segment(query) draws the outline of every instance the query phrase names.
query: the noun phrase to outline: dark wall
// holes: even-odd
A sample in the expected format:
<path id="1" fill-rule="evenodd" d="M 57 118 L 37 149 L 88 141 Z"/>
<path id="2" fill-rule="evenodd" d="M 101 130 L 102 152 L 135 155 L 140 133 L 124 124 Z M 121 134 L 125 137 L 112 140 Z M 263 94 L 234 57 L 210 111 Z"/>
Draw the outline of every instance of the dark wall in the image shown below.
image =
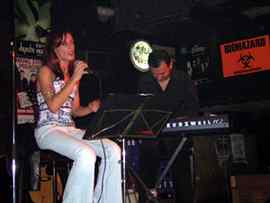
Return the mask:
<path id="1" fill-rule="evenodd" d="M 146 1 L 142 0 L 134 1 L 118 1 L 114 0 L 116 1 L 112 1 L 114 5 L 117 9 L 116 18 L 116 30 L 124 30 L 137 28 L 146 29 L 146 24 L 149 25 L 161 19 L 168 18 L 168 16 L 181 17 L 186 16 L 191 8 L 192 2 L 191 0 L 172 0 L 168 3 L 167 1 L 163 1 L 151 0 Z"/>
<path id="2" fill-rule="evenodd" d="M 11 185 L 11 177 L 8 173 L 7 168 L 8 164 L 6 156 L 11 153 L 12 123 L 12 116 L 11 112 L 12 102 L 12 72 L 11 53 L 10 55 L 11 48 L 10 43 L 13 39 L 14 28 L 13 23 L 13 1 L 5 0 L 1 1 L 0 14 L 0 23 L 1 27 L 0 32 L 0 90 L 1 94 L 0 105 L 0 157 L 1 183 L 0 190 L 1 202 L 12 202 Z"/>
<path id="3" fill-rule="evenodd" d="M 11 145 L 10 141 L 12 133 L 11 125 L 12 117 L 11 113 L 12 101 L 12 65 L 11 52 L 12 46 L 11 48 L 10 44 L 13 39 L 13 14 L 12 10 L 13 6 L 13 2 L 6 0 L 1 2 L 0 23 L 1 27 L 0 36 L 0 66 L 1 64 L 0 73 L 0 90 L 1 94 L 0 105 L 0 121 L 1 125 L 0 134 L 0 156 L 2 153 L 6 154 L 8 150 L 10 150 Z"/>
<path id="4" fill-rule="evenodd" d="M 97 4 L 95 0 L 79 0 L 75 1 L 71 0 L 53 0 L 52 3 L 52 27 L 66 27 L 70 29 L 74 33 L 78 47 L 85 50 L 89 49 L 91 50 L 95 49 L 106 48 L 108 42 L 107 38 L 111 35 L 112 31 L 112 27 L 113 25 L 112 21 L 103 22 L 99 21 L 97 13 Z"/>

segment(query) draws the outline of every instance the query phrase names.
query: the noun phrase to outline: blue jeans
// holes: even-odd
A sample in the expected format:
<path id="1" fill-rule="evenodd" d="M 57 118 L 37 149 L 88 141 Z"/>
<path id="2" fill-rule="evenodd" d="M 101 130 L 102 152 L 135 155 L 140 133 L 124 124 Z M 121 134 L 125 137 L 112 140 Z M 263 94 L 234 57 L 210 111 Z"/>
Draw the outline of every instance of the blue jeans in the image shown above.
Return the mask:
<path id="1" fill-rule="evenodd" d="M 81 139 L 86 131 L 73 127 L 64 127 L 53 125 L 48 125 L 35 129 L 35 137 L 40 148 L 54 151 L 73 160 L 73 165 L 71 170 L 64 190 L 63 203 L 122 203 L 121 172 L 121 151 L 118 145 L 109 139 L 95 140 L 87 140 Z M 102 157 L 98 175 L 97 183 L 94 190 L 94 177 L 96 156 Z M 104 149 L 102 146 L 103 142 Z"/>

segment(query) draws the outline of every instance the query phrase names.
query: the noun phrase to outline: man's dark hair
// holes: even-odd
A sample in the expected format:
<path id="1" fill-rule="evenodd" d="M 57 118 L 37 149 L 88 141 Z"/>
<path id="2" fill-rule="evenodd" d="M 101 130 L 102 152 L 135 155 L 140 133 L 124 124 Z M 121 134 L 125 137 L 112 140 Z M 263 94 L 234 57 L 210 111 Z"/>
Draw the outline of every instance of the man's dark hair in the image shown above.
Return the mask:
<path id="1" fill-rule="evenodd" d="M 166 50 L 158 49 L 160 50 L 154 50 L 149 54 L 148 63 L 151 68 L 155 68 L 159 67 L 162 61 L 163 61 L 168 65 L 170 64 L 171 60 L 171 58 L 169 54 Z"/>

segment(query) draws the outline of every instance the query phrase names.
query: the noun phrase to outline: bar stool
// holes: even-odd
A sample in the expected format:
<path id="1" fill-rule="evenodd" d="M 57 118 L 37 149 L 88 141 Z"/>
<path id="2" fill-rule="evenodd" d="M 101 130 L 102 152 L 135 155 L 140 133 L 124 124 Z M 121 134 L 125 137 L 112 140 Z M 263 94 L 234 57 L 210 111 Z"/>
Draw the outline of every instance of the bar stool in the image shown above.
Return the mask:
<path id="1" fill-rule="evenodd" d="M 59 184 L 59 176 L 57 175 L 61 175 L 61 169 L 65 169 L 65 174 L 62 173 L 62 175 L 66 175 L 66 177 L 67 177 L 70 171 L 72 164 L 72 160 L 69 159 L 57 153 L 50 150 L 41 150 L 40 153 L 40 165 L 42 166 L 47 165 L 46 170 L 46 172 L 47 174 L 52 176 L 52 187 L 53 199 L 53 203 L 57 203 L 58 197 L 57 184 Z M 65 180 L 63 180 L 63 176 L 62 178 L 62 184 L 65 185 Z"/>

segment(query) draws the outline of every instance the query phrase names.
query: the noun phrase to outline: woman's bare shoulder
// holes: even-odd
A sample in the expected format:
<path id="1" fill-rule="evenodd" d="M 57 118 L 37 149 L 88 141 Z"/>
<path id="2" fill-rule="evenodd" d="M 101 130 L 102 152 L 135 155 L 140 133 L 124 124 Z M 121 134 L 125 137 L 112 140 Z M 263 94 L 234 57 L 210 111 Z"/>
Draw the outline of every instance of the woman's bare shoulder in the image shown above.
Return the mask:
<path id="1" fill-rule="evenodd" d="M 39 82 L 40 82 L 44 83 L 51 82 L 55 79 L 55 75 L 49 66 L 45 65 L 41 67 L 40 67 L 38 71 L 38 78 Z"/>
<path id="2" fill-rule="evenodd" d="M 52 74 L 52 71 L 49 66 L 45 65 L 44 65 L 39 68 L 38 72 L 40 75 L 47 74 Z"/>
<path id="3" fill-rule="evenodd" d="M 45 78 L 43 77 L 48 78 L 49 78 L 53 79 L 55 76 L 55 75 L 49 66 L 45 65 L 44 65 L 40 67 L 38 71 L 38 77 L 40 78 Z"/>

